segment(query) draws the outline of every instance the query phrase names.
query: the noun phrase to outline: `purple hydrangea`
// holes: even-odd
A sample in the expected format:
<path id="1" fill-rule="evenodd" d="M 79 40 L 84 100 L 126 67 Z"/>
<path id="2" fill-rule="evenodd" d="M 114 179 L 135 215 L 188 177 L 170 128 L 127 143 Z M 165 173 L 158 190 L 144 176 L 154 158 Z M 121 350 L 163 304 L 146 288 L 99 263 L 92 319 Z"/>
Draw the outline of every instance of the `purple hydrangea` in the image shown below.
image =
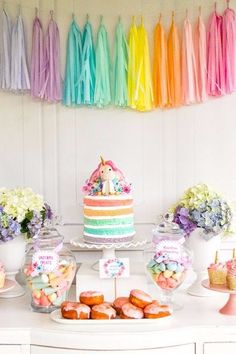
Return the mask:
<path id="1" fill-rule="evenodd" d="M 189 212 L 188 209 L 185 208 L 181 206 L 178 206 L 175 211 L 174 217 L 173 221 L 178 224 L 181 229 L 183 229 L 186 235 L 189 236 L 191 232 L 195 230 L 197 226 L 190 218 Z"/>

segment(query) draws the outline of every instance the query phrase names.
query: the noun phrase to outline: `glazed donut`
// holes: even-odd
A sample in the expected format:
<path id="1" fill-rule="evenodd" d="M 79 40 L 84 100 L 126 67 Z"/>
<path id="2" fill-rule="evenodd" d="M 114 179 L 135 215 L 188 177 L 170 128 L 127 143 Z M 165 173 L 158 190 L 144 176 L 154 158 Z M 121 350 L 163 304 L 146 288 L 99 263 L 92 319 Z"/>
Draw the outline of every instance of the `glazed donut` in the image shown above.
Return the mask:
<path id="1" fill-rule="evenodd" d="M 138 307 L 143 308 L 149 304 L 151 304 L 153 300 L 152 300 L 151 296 L 140 290 L 135 289 L 130 292 L 129 301 L 134 305 Z"/>
<path id="2" fill-rule="evenodd" d="M 113 307 L 114 307 L 118 315 L 120 314 L 121 310 L 121 309 L 124 304 L 129 302 L 129 298 L 127 297 L 119 297 L 115 299 L 113 303 Z"/>
<path id="3" fill-rule="evenodd" d="M 91 318 L 94 319 L 102 320 L 103 319 L 113 319 L 116 317 L 116 313 L 115 309 L 108 305 L 103 303 L 103 304 L 93 306 L 91 312 Z"/>
<path id="4" fill-rule="evenodd" d="M 125 319 L 142 319 L 144 316 L 143 310 L 130 303 L 126 303 L 122 306 L 120 314 L 120 318 Z"/>
<path id="5" fill-rule="evenodd" d="M 95 291 L 85 291 L 80 294 L 80 298 L 79 299 L 81 303 L 91 306 L 98 305 L 104 302 L 104 296 L 101 292 Z"/>
<path id="6" fill-rule="evenodd" d="M 144 317 L 147 318 L 151 319 L 165 317 L 171 315 L 171 313 L 169 307 L 165 305 L 158 305 L 157 303 L 153 303 L 148 305 L 144 308 Z"/>
<path id="7" fill-rule="evenodd" d="M 66 301 L 61 304 L 61 313 L 63 318 L 70 319 L 81 320 L 90 318 L 90 314 L 91 310 L 90 307 L 84 304 L 76 302 L 72 302 Z"/>

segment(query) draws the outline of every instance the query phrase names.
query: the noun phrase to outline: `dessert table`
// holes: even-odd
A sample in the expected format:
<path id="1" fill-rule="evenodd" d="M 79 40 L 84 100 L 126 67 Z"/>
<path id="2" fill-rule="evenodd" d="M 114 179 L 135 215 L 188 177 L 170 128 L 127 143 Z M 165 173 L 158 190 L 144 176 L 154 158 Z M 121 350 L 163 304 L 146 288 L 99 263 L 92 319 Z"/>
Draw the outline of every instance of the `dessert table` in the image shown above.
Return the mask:
<path id="1" fill-rule="evenodd" d="M 216 296 L 205 298 L 195 297 L 185 294 L 180 294 L 184 303 L 184 308 L 174 313 L 172 317 L 147 323 L 132 324 L 132 320 L 123 320 L 118 324 L 98 324 L 84 325 L 82 321 L 75 325 L 60 324 L 52 321 L 49 315 L 31 312 L 29 295 L 13 299 L 0 299 L 0 354 L 86 354 L 90 353 L 97 354 L 105 351 L 109 354 L 121 353 L 126 354 L 134 354 L 138 352 L 145 354 L 220 354 L 223 352 L 229 354 L 236 354 L 236 316 L 227 316 L 219 313 L 217 309 L 225 303 L 227 295 L 216 293 Z M 75 287 L 71 289 L 71 299 L 74 299 Z"/>

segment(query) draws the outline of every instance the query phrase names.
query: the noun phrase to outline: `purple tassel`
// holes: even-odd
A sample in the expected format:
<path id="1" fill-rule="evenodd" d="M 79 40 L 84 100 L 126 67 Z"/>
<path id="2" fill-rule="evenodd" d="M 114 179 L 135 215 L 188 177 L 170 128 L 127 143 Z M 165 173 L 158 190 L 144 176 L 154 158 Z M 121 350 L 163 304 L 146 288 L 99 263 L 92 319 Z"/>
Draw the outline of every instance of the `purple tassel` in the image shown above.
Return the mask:
<path id="1" fill-rule="evenodd" d="M 44 49 L 44 59 L 45 81 L 40 92 L 40 97 L 50 102 L 57 102 L 61 100 L 61 87 L 60 64 L 60 45 L 59 32 L 58 27 L 55 21 L 52 18 L 49 23 L 45 38 Z"/>
<path id="2" fill-rule="evenodd" d="M 44 66 L 43 53 L 43 33 L 42 26 L 41 22 L 37 16 L 36 16 L 33 23 L 32 47 L 31 64 L 31 96 L 36 97 L 40 97 L 40 91 L 45 81 L 45 74 L 43 66 Z"/>

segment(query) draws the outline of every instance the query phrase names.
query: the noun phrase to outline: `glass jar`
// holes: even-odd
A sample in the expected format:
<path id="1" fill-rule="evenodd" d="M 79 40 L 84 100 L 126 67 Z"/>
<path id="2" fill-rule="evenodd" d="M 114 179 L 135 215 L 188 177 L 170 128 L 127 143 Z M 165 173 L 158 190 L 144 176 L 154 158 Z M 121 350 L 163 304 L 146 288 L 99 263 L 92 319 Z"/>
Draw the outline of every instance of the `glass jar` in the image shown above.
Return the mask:
<path id="1" fill-rule="evenodd" d="M 191 254 L 188 249 L 183 246 L 185 239 L 182 232 L 176 224 L 164 217 L 164 219 L 153 231 L 153 242 L 152 246 L 145 250 L 145 263 L 146 271 L 152 281 L 162 292 L 162 301 L 175 309 L 181 308 L 182 307 L 173 301 L 173 292 L 182 284 L 186 277 L 188 271 L 191 267 L 191 261 L 192 259 Z"/>
<path id="2" fill-rule="evenodd" d="M 76 271 L 76 261 L 73 255 L 63 244 L 63 236 L 59 234 L 57 230 L 53 228 L 49 228 L 45 229 L 42 229 L 38 237 L 30 247 L 26 255 L 26 260 L 23 269 L 27 284 L 31 292 L 31 306 L 34 311 L 48 313 L 60 307 L 61 303 L 67 299 L 68 293 Z"/>

